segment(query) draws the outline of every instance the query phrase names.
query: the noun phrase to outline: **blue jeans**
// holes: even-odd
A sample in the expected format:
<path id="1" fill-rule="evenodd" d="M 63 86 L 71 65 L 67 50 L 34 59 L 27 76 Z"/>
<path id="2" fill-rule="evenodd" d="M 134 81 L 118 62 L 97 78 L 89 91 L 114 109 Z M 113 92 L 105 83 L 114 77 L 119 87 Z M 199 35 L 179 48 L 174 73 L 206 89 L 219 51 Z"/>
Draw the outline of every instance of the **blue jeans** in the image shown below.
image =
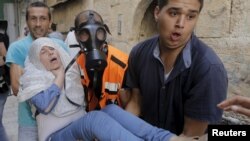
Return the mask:
<path id="1" fill-rule="evenodd" d="M 34 126 L 20 126 L 19 124 L 18 135 L 18 141 L 38 141 L 38 133 L 37 128 L 36 126 L 32 127 Z"/>
<path id="2" fill-rule="evenodd" d="M 3 114 L 4 106 L 6 102 L 8 95 L 9 92 L 5 92 L 7 93 L 1 93 L 0 96 L 0 140 L 3 141 L 8 141 L 7 135 L 4 128 L 2 121 Z"/>
<path id="3" fill-rule="evenodd" d="M 51 141 L 73 141 L 79 139 L 90 141 L 96 138 L 102 141 L 142 141 L 146 140 L 151 141 L 168 141 L 173 134 L 163 129 L 158 128 L 151 125 L 142 120 L 135 116 L 123 110 L 115 105 L 109 105 L 101 111 L 93 111 L 88 113 L 88 114 L 64 128 L 51 135 Z"/>

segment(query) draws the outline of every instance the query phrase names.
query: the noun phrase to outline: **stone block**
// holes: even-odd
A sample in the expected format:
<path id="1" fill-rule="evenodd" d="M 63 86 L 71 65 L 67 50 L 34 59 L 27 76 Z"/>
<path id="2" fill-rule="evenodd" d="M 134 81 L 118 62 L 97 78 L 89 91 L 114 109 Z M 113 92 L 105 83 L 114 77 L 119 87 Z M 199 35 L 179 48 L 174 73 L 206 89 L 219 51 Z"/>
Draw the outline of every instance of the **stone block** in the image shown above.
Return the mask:
<path id="1" fill-rule="evenodd" d="M 236 94 L 235 93 L 244 95 L 250 95 L 250 94 L 248 94 L 250 89 L 249 87 L 250 83 L 250 72 L 249 74 L 250 66 L 250 37 L 229 37 L 227 38 L 201 38 L 202 40 L 215 50 L 215 51 L 221 59 L 227 71 L 229 80 L 229 87 L 228 91 L 230 95 L 230 93 Z"/>
<path id="2" fill-rule="evenodd" d="M 232 0 L 232 10 L 230 31 L 232 34 L 232 36 L 237 37 L 241 36 L 244 37 L 250 37 L 250 1 L 248 0 Z"/>
<path id="3" fill-rule="evenodd" d="M 198 23 L 196 27 L 195 31 L 199 37 L 224 37 L 229 35 L 230 23 L 230 18 L 231 4 L 231 0 L 206 0 L 204 4 L 204 6 L 199 17 Z"/>

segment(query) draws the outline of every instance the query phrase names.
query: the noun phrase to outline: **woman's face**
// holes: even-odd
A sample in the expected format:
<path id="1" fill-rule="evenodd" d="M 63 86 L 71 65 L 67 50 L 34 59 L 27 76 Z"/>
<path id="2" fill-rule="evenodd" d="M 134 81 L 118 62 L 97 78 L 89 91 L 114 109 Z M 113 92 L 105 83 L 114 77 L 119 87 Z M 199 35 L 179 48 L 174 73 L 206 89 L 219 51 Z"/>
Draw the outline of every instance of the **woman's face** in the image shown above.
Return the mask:
<path id="1" fill-rule="evenodd" d="M 51 47 L 46 46 L 42 47 L 42 48 L 39 54 L 41 63 L 42 63 L 47 70 L 50 71 L 58 69 L 61 65 L 63 65 L 60 58 L 59 52 L 55 49 Z"/>

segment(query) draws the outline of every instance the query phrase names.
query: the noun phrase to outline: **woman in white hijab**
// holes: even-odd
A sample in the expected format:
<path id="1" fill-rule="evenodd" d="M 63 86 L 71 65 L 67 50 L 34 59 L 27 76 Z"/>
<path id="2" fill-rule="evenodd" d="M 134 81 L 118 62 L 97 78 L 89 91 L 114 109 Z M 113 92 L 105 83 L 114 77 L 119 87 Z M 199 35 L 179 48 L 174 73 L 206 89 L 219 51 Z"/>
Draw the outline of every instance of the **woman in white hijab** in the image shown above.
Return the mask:
<path id="1" fill-rule="evenodd" d="M 81 117 L 86 113 L 85 111 L 84 90 L 81 84 L 81 80 L 80 71 L 76 63 L 71 66 L 65 74 L 64 72 L 66 67 L 70 61 L 70 56 L 58 45 L 52 40 L 48 38 L 43 37 L 36 40 L 32 43 L 28 56 L 25 63 L 24 73 L 20 79 L 20 84 L 21 88 L 18 95 L 19 101 L 21 102 L 29 100 L 32 106 L 33 115 L 35 116 L 35 113 L 41 113 L 36 116 L 38 127 L 39 140 L 43 141 L 52 133 L 64 127 L 73 121 Z"/>
<path id="2" fill-rule="evenodd" d="M 78 140 L 91 141 L 95 139 L 103 141 L 141 141 L 145 140 L 150 141 L 193 141 L 193 138 L 179 137 L 166 130 L 155 127 L 149 124 L 135 116 L 125 111 L 113 104 L 106 106 L 102 111 L 93 111 L 85 115 L 84 91 L 80 81 L 80 72 L 76 63 L 72 65 L 65 74 L 65 69 L 69 63 L 70 57 L 67 53 L 49 38 L 39 38 L 33 42 L 29 52 L 29 56 L 26 58 L 24 73 L 20 80 L 21 88 L 18 95 L 20 102 L 28 100 L 34 109 L 34 115 L 36 118 L 38 125 L 38 129 L 39 141 L 74 141 Z"/>

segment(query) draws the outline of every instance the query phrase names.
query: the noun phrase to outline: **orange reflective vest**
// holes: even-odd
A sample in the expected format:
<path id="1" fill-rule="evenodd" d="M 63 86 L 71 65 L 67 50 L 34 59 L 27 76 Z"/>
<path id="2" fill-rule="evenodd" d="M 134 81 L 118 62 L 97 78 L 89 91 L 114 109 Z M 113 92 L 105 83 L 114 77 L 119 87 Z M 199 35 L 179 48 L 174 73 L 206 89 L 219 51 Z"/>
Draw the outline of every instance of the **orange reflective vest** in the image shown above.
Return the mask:
<path id="1" fill-rule="evenodd" d="M 108 100 L 112 102 L 116 101 L 117 102 L 119 106 L 121 106 L 121 102 L 119 98 L 120 93 L 118 92 L 120 91 L 122 86 L 123 80 L 127 66 L 128 59 L 128 55 L 113 47 L 109 45 L 108 45 L 107 66 L 104 71 L 102 79 L 102 91 L 100 100 L 96 97 L 92 89 L 88 87 L 90 81 L 87 75 L 87 73 L 85 67 L 85 54 L 81 54 L 77 59 L 78 64 L 79 64 L 82 69 L 84 76 L 83 78 L 82 76 L 82 84 L 86 87 L 88 88 L 88 95 L 86 98 L 87 98 L 88 106 L 87 106 L 89 111 L 93 110 L 97 107 L 100 106 L 100 108 L 102 108 L 106 106 Z"/>

